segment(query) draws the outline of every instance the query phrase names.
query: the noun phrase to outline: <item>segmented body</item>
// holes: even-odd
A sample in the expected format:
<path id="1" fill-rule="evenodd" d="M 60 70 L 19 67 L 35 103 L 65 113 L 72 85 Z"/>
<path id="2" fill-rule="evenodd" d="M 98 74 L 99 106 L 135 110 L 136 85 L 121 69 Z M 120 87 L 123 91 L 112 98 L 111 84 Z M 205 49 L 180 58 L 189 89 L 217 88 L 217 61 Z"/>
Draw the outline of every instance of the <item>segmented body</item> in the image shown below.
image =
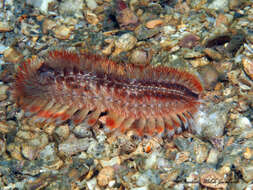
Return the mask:
<path id="1" fill-rule="evenodd" d="M 47 123 L 52 122 L 61 123 L 71 118 L 77 124 L 86 120 L 90 125 L 94 125 L 102 112 L 106 112 L 106 126 L 112 130 L 119 131 L 123 133 L 129 130 L 134 130 L 141 136 L 144 134 L 150 135 L 159 134 L 167 134 L 172 135 L 176 132 L 180 132 L 183 127 L 187 128 L 188 122 L 197 109 L 200 103 L 199 96 L 203 89 L 197 77 L 187 72 L 178 70 L 174 68 L 143 66 L 135 66 L 131 64 L 118 64 L 105 58 L 96 55 L 86 54 L 79 54 L 63 51 L 54 51 L 49 53 L 48 57 L 42 61 L 29 61 L 22 63 L 17 73 L 14 91 L 14 96 L 18 103 L 34 121 Z"/>

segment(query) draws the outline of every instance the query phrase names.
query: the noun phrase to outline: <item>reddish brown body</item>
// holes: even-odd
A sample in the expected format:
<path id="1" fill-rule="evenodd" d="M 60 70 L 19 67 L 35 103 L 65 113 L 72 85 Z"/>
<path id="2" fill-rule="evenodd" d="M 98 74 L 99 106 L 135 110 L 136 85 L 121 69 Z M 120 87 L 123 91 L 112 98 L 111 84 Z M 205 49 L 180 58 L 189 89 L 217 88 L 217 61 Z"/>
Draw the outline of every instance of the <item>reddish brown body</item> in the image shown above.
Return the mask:
<path id="1" fill-rule="evenodd" d="M 45 60 L 38 62 L 27 61 L 21 65 L 17 73 L 14 92 L 14 96 L 18 104 L 37 122 L 52 122 L 61 123 L 71 118 L 76 124 L 85 120 L 91 125 L 95 124 L 101 113 L 106 111 L 106 126 L 113 130 L 123 132 L 130 130 L 135 130 L 141 136 L 144 134 L 150 135 L 159 134 L 167 134 L 171 136 L 176 132 L 180 132 L 182 127 L 187 128 L 189 121 L 199 105 L 199 96 L 203 89 L 198 79 L 190 73 L 172 68 L 162 67 L 147 67 L 135 66 L 131 64 L 118 64 L 105 58 L 96 55 L 84 54 L 79 54 L 63 51 L 52 51 Z"/>

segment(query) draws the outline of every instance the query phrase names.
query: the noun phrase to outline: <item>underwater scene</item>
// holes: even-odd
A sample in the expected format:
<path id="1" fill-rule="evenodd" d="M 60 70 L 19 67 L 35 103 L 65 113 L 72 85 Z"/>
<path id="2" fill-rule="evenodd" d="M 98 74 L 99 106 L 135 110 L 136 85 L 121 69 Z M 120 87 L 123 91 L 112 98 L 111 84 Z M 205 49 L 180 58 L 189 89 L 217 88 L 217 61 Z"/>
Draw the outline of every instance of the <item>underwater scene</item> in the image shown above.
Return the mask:
<path id="1" fill-rule="evenodd" d="M 167 190 L 207 190 L 211 189 L 238 190 L 253 190 L 253 0 L 0 0 L 0 190 Z"/>

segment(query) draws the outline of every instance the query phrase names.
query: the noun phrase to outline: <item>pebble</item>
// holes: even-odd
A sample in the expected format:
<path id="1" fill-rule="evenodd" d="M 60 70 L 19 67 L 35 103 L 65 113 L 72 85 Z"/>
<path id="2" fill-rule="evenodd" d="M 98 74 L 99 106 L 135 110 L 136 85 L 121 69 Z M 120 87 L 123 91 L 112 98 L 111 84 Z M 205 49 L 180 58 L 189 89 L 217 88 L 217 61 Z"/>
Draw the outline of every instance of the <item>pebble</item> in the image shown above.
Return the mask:
<path id="1" fill-rule="evenodd" d="M 243 177 L 243 179 L 247 182 L 249 182 L 253 180 L 253 165 L 251 164 L 247 164 L 244 166 L 240 166 L 239 168 Z"/>
<path id="2" fill-rule="evenodd" d="M 220 53 L 213 49 L 209 48 L 205 48 L 203 51 L 208 57 L 216 61 L 220 61 L 223 57 Z"/>
<path id="3" fill-rule="evenodd" d="M 159 156 L 159 153 L 155 151 L 154 152 L 153 151 L 145 161 L 145 169 L 152 169 L 157 164 L 157 160 Z"/>
<path id="4" fill-rule="evenodd" d="M 23 158 L 21 154 L 21 145 L 16 143 L 11 143 L 7 145 L 7 149 L 13 159 L 22 160 L 23 160 Z"/>
<path id="5" fill-rule="evenodd" d="M 228 26 L 231 22 L 233 20 L 233 16 L 229 14 L 225 14 L 221 13 L 217 16 L 216 21 L 216 27 L 223 27 L 220 25 L 224 25 Z"/>
<path id="6" fill-rule="evenodd" d="M 250 78 L 252 81 L 253 79 L 253 61 L 252 57 L 251 59 L 247 57 L 244 57 L 242 60 L 243 68 L 245 72 Z"/>
<path id="7" fill-rule="evenodd" d="M 48 126 L 44 126 L 46 127 L 43 129 L 45 133 L 47 133 L 49 135 L 53 135 L 54 131 L 56 127 L 56 126 L 52 124 Z"/>
<path id="8" fill-rule="evenodd" d="M 77 137 L 82 138 L 87 137 L 91 137 L 92 135 L 92 133 L 89 126 L 85 123 L 81 123 L 83 124 L 78 125 L 74 128 L 73 132 Z"/>
<path id="9" fill-rule="evenodd" d="M 120 24 L 120 27 L 125 29 L 132 30 L 135 28 L 138 22 L 138 18 L 133 11 L 129 8 L 128 8 L 127 4 L 123 1 L 121 0 L 117 0 L 121 2 L 118 2 L 117 5 L 116 18 L 118 23 Z"/>
<path id="10" fill-rule="evenodd" d="M 63 140 L 69 137 L 70 133 L 70 130 L 68 125 L 64 125 L 57 127 L 54 132 L 55 132 L 55 134 L 61 139 L 59 140 Z"/>
<path id="11" fill-rule="evenodd" d="M 165 22 L 161 19 L 154 19 L 156 20 L 151 20 L 147 22 L 145 26 L 150 29 L 152 29 L 156 27 L 160 26 Z"/>
<path id="12" fill-rule="evenodd" d="M 118 157 L 114 157 L 109 160 L 100 160 L 100 164 L 104 167 L 116 165 L 120 165 L 121 161 L 121 159 L 117 156 Z"/>
<path id="13" fill-rule="evenodd" d="M 26 143 L 23 143 L 21 147 L 22 151 L 21 151 L 23 156 L 25 156 L 23 157 L 29 160 L 34 160 L 38 154 L 37 155 L 38 149 L 38 148 L 33 146 Z"/>
<path id="14" fill-rule="evenodd" d="M 30 140 L 35 138 L 38 137 L 38 133 L 32 132 L 34 131 L 23 130 L 19 130 L 16 134 L 16 136 L 22 139 L 26 140 Z"/>
<path id="15" fill-rule="evenodd" d="M 15 128 L 14 126 L 6 121 L 0 121 L 0 133 L 5 134 L 7 134 L 13 131 Z"/>
<path id="16" fill-rule="evenodd" d="M 200 40 L 199 36 L 198 36 L 195 34 L 186 34 L 186 36 L 185 34 L 181 40 L 180 39 L 179 46 L 180 46 L 184 48 L 188 48 L 191 49 L 197 45 L 199 44 L 199 40 Z"/>
<path id="17" fill-rule="evenodd" d="M 8 32 L 13 30 L 13 28 L 14 27 L 10 26 L 10 24 L 6 22 L 1 22 L 0 20 L 0 32 Z"/>
<path id="18" fill-rule="evenodd" d="M 99 190 L 101 189 L 97 187 L 97 181 L 95 177 L 93 178 L 92 179 L 87 181 L 86 184 L 87 182 L 87 186 L 89 190 Z"/>
<path id="19" fill-rule="evenodd" d="M 224 130 L 225 125 L 227 121 L 227 114 L 230 106 L 225 103 L 221 102 L 221 103 L 215 105 L 211 105 L 204 110 L 205 111 L 200 111 L 196 113 L 195 118 L 196 125 L 194 126 L 193 127 L 199 135 L 210 138 L 215 138 L 223 136 Z"/>
<path id="20" fill-rule="evenodd" d="M 16 64 L 14 63 L 20 63 L 23 58 L 23 55 L 15 49 L 10 47 L 11 48 L 6 49 L 4 52 L 4 59 L 7 63 L 8 62 Z"/>
<path id="21" fill-rule="evenodd" d="M 56 26 L 56 22 L 54 20 L 48 19 L 46 18 L 43 22 L 42 26 L 42 30 L 43 34 L 46 34 Z"/>
<path id="22" fill-rule="evenodd" d="M 240 117 L 237 119 L 236 118 L 235 124 L 235 128 L 241 128 L 243 130 L 248 130 L 252 128 L 252 125 L 250 121 L 247 117 L 242 117 L 244 116 Z"/>
<path id="23" fill-rule="evenodd" d="M 0 43 L 0 54 L 3 54 L 6 49 L 8 49 L 8 47 Z"/>
<path id="24" fill-rule="evenodd" d="M 227 183 L 225 183 L 225 180 L 223 176 L 218 173 L 214 171 L 210 171 L 205 173 L 200 176 L 200 182 L 203 186 L 217 189 L 221 188 L 222 189 L 226 189 L 227 187 Z"/>
<path id="25" fill-rule="evenodd" d="M 0 85 L 0 101 L 6 100 L 8 96 L 7 95 L 7 91 L 9 88 L 9 86 L 5 85 Z"/>
<path id="26" fill-rule="evenodd" d="M 46 146 L 48 144 L 49 140 L 48 138 L 49 138 L 46 133 L 41 132 L 36 134 L 38 134 L 38 136 L 36 137 L 37 138 L 31 139 L 28 141 L 26 142 L 33 146 L 37 147 L 38 148 L 42 148 Z"/>
<path id="27" fill-rule="evenodd" d="M 68 139 L 59 144 L 58 149 L 65 154 L 70 156 L 77 153 L 84 151 L 88 149 L 93 140 L 94 139 L 86 138 L 78 139 L 72 134 L 71 134 Z"/>
<path id="28" fill-rule="evenodd" d="M 148 29 L 144 26 L 141 25 L 137 27 L 134 32 L 135 32 L 136 36 L 138 40 L 145 40 L 154 36 L 158 34 L 159 32 L 160 34 L 160 29 L 158 28 Z"/>
<path id="29" fill-rule="evenodd" d="M 147 186 L 142 186 L 144 187 L 139 187 L 131 188 L 131 190 L 149 190 L 149 187 Z"/>
<path id="30" fill-rule="evenodd" d="M 142 65 L 147 64 L 149 59 L 148 58 L 148 53 L 142 50 L 139 50 L 137 49 L 133 51 L 130 57 L 130 62 L 137 65 Z"/>
<path id="31" fill-rule="evenodd" d="M 194 60 L 190 60 L 191 65 L 196 68 L 197 67 L 205 66 L 210 64 L 210 63 L 207 58 L 203 57 L 199 58 L 195 58 Z M 190 56 L 188 55 L 184 55 L 187 57 L 184 58 L 189 58 L 187 56 Z"/>
<path id="32" fill-rule="evenodd" d="M 62 40 L 66 40 L 70 39 L 71 34 L 72 30 L 71 28 L 64 25 L 59 25 L 61 26 L 56 26 L 53 30 L 55 37 Z"/>
<path id="33" fill-rule="evenodd" d="M 47 161 L 54 161 L 56 159 L 57 155 L 55 143 L 49 143 L 51 144 L 46 145 L 42 151 L 40 151 L 39 156 L 39 158 Z"/>
<path id="34" fill-rule="evenodd" d="M 233 10 L 237 10 L 242 4 L 244 1 L 242 0 L 229 0 L 229 9 Z"/>
<path id="35" fill-rule="evenodd" d="M 99 22 L 99 18 L 98 20 L 97 15 L 88 10 L 87 10 L 85 14 L 85 19 L 86 17 L 87 22 L 93 25 L 97 25 Z"/>
<path id="36" fill-rule="evenodd" d="M 60 13 L 63 15 L 70 15 L 74 16 L 73 15 L 78 18 L 83 18 L 83 0 L 64 0 L 66 1 L 61 1 L 59 8 Z"/>
<path id="37" fill-rule="evenodd" d="M 218 10 L 222 10 L 227 11 L 228 9 L 228 2 L 230 1 L 226 0 L 216 0 L 212 1 L 212 3 L 207 7 L 210 9 Z"/>
<path id="38" fill-rule="evenodd" d="M 202 163 L 207 159 L 208 153 L 208 148 L 205 144 L 201 143 L 198 141 L 197 140 L 194 144 L 194 149 L 195 159 L 197 163 Z"/>
<path id="39" fill-rule="evenodd" d="M 207 163 L 216 165 L 218 163 L 219 155 L 219 151 L 216 149 L 212 148 L 209 153 L 207 159 L 206 163 L 207 161 Z"/>
<path id="40" fill-rule="evenodd" d="M 243 154 L 243 156 L 244 158 L 249 160 L 250 159 L 253 157 L 253 150 L 251 148 L 247 147 L 246 148 Z"/>
<path id="41" fill-rule="evenodd" d="M 176 165 L 177 164 L 180 164 L 186 161 L 190 158 L 190 152 L 186 151 L 182 152 L 177 153 L 175 160 Z"/>
<path id="42" fill-rule="evenodd" d="M 163 27 L 162 30 L 164 34 L 170 35 L 175 33 L 176 32 L 176 28 L 175 27 L 170 25 L 167 25 Z"/>
<path id="43" fill-rule="evenodd" d="M 96 0 L 86 0 L 86 3 L 89 9 L 93 10 L 97 8 L 97 5 Z"/>
<path id="44" fill-rule="evenodd" d="M 121 35 L 115 42 L 115 46 L 119 49 L 123 51 L 128 51 L 132 49 L 136 44 L 137 40 L 132 34 L 128 33 Z"/>
<path id="45" fill-rule="evenodd" d="M 49 4 L 54 2 L 56 0 L 26 0 L 26 3 L 35 7 L 36 8 L 37 8 L 43 13 L 47 14 L 48 10 Z"/>
<path id="46" fill-rule="evenodd" d="M 202 77 L 203 82 L 205 89 L 211 90 L 212 89 L 215 87 L 219 80 L 219 74 L 217 70 L 212 66 L 214 65 L 206 65 L 204 66 L 203 66 L 198 69 L 199 73 Z"/>
<path id="47" fill-rule="evenodd" d="M 1 156 L 5 153 L 6 149 L 6 142 L 2 139 L 0 137 L 0 156 Z"/>
<path id="48" fill-rule="evenodd" d="M 99 173 L 97 177 L 97 181 L 99 186 L 103 187 L 109 184 L 110 181 L 113 180 L 115 174 L 114 169 L 113 167 L 107 166 L 108 167 L 104 167 Z"/>

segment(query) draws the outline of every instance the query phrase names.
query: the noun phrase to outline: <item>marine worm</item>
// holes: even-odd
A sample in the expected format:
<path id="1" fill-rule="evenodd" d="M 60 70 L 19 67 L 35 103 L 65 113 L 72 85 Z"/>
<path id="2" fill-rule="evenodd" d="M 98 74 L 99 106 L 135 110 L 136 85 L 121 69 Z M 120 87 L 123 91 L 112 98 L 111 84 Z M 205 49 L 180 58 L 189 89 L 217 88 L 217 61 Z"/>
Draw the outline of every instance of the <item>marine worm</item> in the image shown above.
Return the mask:
<path id="1" fill-rule="evenodd" d="M 22 63 L 17 71 L 13 94 L 16 102 L 34 122 L 59 124 L 70 119 L 75 125 L 86 121 L 91 127 L 95 124 L 101 115 L 101 113 L 106 113 L 105 118 L 105 125 L 113 132 L 125 133 L 130 130 L 135 131 L 137 135 L 141 136 L 146 135 L 150 136 L 159 135 L 173 136 L 175 133 L 179 133 L 183 130 L 189 128 L 189 124 L 194 114 L 198 109 L 201 102 L 200 97 L 203 90 L 201 83 L 196 76 L 188 72 L 173 68 L 161 66 L 156 67 L 150 66 L 137 66 L 130 63 L 126 64 L 120 64 L 98 55 L 76 53 L 65 51 L 51 51 L 46 58 L 40 60 L 28 60 Z"/>

